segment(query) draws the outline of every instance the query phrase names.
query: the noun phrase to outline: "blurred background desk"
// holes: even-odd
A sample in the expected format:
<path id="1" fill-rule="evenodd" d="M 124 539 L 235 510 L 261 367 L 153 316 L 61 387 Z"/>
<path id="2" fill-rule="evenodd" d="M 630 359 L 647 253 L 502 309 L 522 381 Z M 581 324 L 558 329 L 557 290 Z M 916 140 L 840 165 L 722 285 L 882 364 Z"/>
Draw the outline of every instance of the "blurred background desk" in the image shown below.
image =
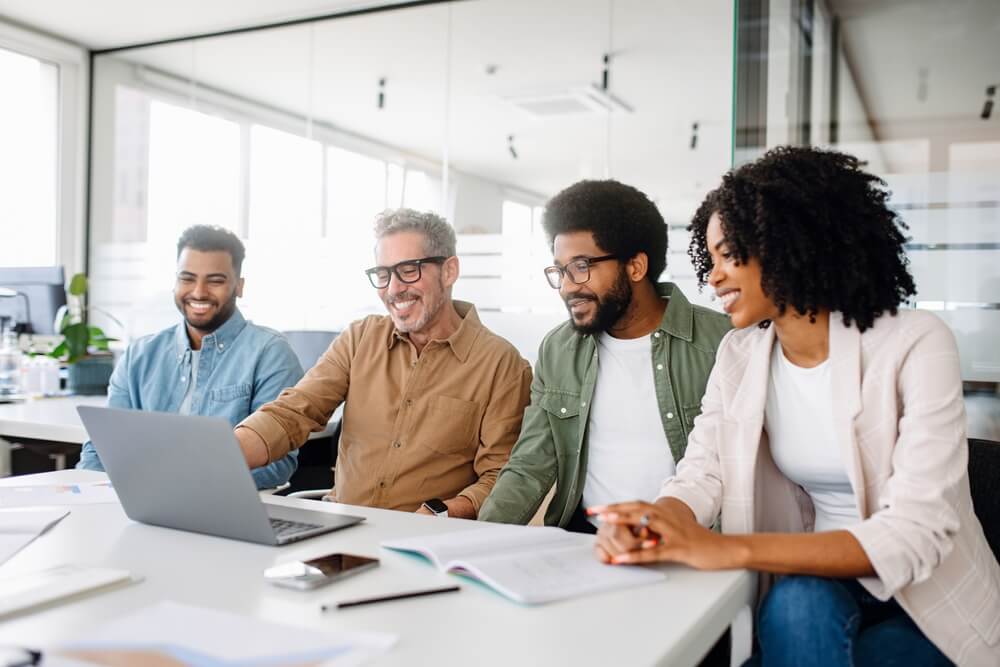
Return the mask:
<path id="1" fill-rule="evenodd" d="M 0 438 L 8 444 L 0 445 L 0 474 L 21 474 L 51 470 L 61 470 L 74 465 L 78 459 L 80 447 L 87 439 L 86 431 L 79 419 L 76 408 L 81 405 L 100 406 L 105 404 L 107 399 L 103 396 L 63 396 L 59 397 L 32 399 L 14 403 L 0 404 Z"/>
<path id="2" fill-rule="evenodd" d="M 31 399 L 20 402 L 0 404 L 0 477 L 66 469 L 75 466 L 79 458 L 80 447 L 89 438 L 75 409 L 79 406 L 105 406 L 107 396 L 71 396 Z M 342 410 L 338 409 L 324 431 L 310 435 L 310 440 L 322 440 L 315 446 L 336 449 L 336 438 L 339 434 L 339 421 Z M 302 481 L 301 488 L 329 486 L 333 479 L 328 466 L 322 471 Z M 300 470 L 304 468 L 300 456 Z"/>

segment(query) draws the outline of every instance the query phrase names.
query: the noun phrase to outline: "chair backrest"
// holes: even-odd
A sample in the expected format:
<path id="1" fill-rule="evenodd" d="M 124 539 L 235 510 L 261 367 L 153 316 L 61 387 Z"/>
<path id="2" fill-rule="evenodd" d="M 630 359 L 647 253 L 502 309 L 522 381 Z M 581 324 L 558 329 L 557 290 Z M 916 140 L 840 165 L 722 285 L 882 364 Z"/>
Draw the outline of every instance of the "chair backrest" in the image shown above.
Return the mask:
<path id="1" fill-rule="evenodd" d="M 304 371 L 308 371 L 314 365 L 340 332 L 334 331 L 302 330 L 291 330 L 282 332 L 294 352 L 299 359 Z"/>
<path id="2" fill-rule="evenodd" d="M 996 558 L 1000 561 L 1000 442 L 969 438 L 969 475 L 972 499 L 976 514 L 982 526 L 988 542 Z"/>

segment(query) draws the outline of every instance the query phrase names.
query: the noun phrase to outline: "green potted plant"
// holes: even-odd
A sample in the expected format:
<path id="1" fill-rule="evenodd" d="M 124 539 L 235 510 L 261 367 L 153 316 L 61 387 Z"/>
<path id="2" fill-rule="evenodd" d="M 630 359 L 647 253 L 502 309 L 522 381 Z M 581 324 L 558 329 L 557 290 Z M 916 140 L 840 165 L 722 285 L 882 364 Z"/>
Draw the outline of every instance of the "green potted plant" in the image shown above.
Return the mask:
<path id="1" fill-rule="evenodd" d="M 88 280 L 85 274 L 80 273 L 73 275 L 68 288 L 68 303 L 59 325 L 59 331 L 64 339 L 48 354 L 69 364 L 68 389 L 75 394 L 98 395 L 105 393 L 114 367 L 113 357 L 109 348 L 109 343 L 117 340 L 106 335 L 102 329 L 89 323 L 90 310 L 101 312 L 123 328 L 122 323 L 109 313 L 87 304 Z"/>

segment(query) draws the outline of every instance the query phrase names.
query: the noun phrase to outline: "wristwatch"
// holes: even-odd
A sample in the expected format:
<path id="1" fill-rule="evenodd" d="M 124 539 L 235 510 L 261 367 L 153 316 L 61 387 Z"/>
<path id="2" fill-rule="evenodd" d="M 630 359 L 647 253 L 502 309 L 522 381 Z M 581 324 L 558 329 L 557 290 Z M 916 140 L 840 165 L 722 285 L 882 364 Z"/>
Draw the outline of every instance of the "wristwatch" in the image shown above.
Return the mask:
<path id="1" fill-rule="evenodd" d="M 431 512 L 434 516 L 447 517 L 448 515 L 448 507 L 440 498 L 434 498 L 426 501 L 421 505 Z"/>

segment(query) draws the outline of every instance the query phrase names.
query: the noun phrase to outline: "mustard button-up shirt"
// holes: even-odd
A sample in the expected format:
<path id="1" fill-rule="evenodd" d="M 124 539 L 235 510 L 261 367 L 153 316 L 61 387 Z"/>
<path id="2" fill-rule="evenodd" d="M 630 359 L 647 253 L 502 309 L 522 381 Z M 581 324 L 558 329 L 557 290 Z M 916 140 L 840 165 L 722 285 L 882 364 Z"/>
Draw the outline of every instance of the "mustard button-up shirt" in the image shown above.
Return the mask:
<path id="1" fill-rule="evenodd" d="M 370 316 L 351 324 L 298 383 L 239 424 L 254 431 L 265 441 L 271 462 L 305 443 L 310 432 L 322 430 L 342 401 L 345 405 L 333 494 L 338 502 L 410 511 L 429 498 L 467 497 L 478 510 L 492 489 L 498 473 L 507 460 L 520 431 L 523 413 L 529 401 L 531 368 L 511 344 L 482 325 L 473 305 L 456 300 L 453 304 L 463 322 L 447 340 L 429 342 L 419 355 L 407 335 L 397 332 L 389 316 Z"/>

